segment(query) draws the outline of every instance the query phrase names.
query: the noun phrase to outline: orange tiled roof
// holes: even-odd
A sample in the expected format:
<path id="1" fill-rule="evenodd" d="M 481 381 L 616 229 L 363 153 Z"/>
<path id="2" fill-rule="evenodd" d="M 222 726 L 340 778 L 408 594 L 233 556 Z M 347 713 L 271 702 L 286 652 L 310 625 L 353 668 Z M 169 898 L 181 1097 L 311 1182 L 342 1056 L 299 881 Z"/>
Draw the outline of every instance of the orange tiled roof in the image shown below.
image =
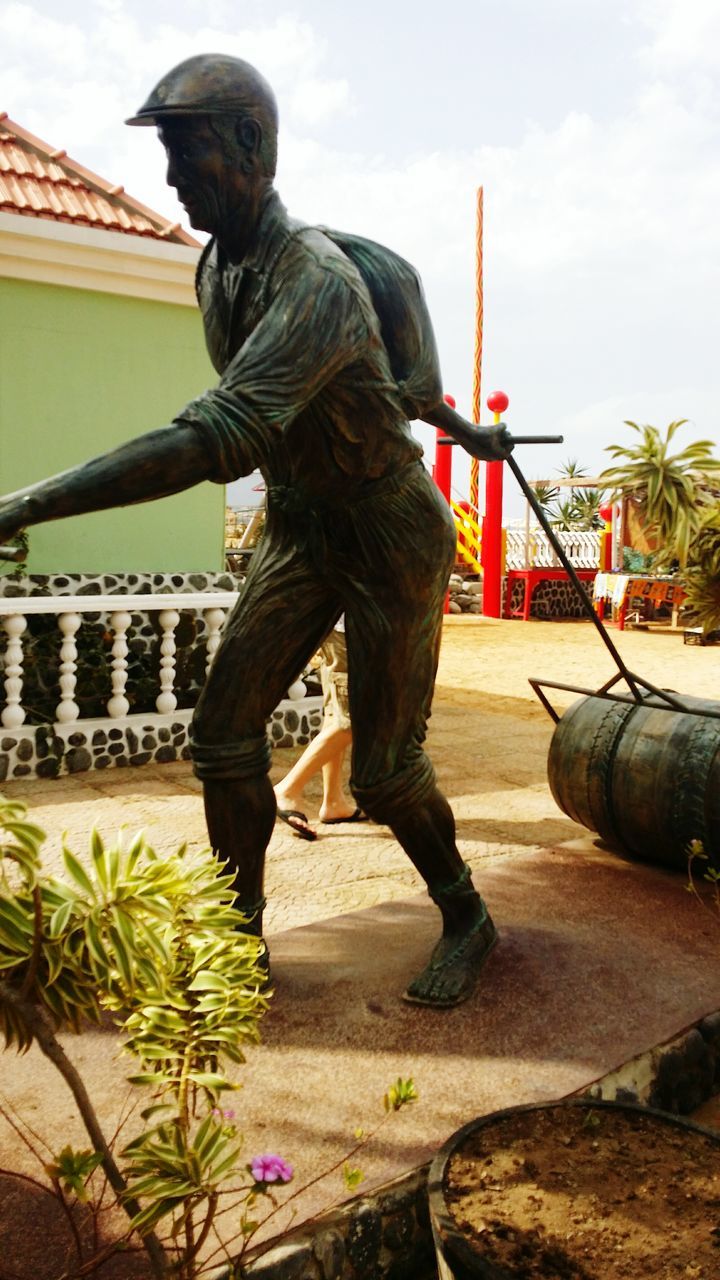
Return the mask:
<path id="1" fill-rule="evenodd" d="M 0 211 L 118 232 L 197 247 L 199 243 L 176 223 L 172 223 L 126 194 L 122 186 L 114 186 L 73 160 L 63 151 L 54 149 L 19 126 L 4 113 L 0 113 Z"/>

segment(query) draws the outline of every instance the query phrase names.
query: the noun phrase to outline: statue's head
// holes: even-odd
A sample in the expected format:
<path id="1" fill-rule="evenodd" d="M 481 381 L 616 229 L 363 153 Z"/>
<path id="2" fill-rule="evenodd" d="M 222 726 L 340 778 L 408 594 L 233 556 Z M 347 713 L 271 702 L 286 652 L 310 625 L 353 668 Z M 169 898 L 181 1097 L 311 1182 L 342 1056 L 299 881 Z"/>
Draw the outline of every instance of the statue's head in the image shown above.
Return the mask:
<path id="1" fill-rule="evenodd" d="M 263 76 L 246 61 L 221 54 L 205 54 L 189 58 L 165 74 L 135 116 L 125 122 L 131 125 L 155 125 L 168 156 L 167 182 L 176 188 L 194 227 L 217 235 L 249 195 L 270 186 L 276 170 L 278 114 L 274 93 Z"/>

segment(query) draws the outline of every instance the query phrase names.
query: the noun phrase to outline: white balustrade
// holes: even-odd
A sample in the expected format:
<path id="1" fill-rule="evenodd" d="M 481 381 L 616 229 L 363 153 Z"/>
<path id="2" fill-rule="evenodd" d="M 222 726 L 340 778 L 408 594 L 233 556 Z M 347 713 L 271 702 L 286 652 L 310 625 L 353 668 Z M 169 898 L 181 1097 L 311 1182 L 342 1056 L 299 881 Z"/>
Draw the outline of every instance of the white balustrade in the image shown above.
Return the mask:
<path id="1" fill-rule="evenodd" d="M 175 662 L 176 646 L 174 636 L 174 632 L 179 622 L 180 616 L 176 609 L 164 609 L 159 614 L 159 620 L 163 635 L 160 648 L 161 655 L 159 676 L 160 680 L 161 691 L 156 701 L 156 709 L 162 714 L 170 714 L 176 709 L 177 699 L 173 691 L 175 675 Z"/>
<path id="2" fill-rule="evenodd" d="M 126 634 L 133 618 L 125 609 L 111 613 L 110 623 L 114 636 L 112 651 L 112 695 L 107 704 L 108 715 L 116 720 L 128 714 L 130 705 L 125 693 L 127 678 L 127 663 L 128 645 L 126 639 Z"/>
<path id="3" fill-rule="evenodd" d="M 211 663 L 219 645 L 224 619 L 238 598 L 236 592 L 195 592 L 187 593 L 149 595 L 46 597 L 0 597 L 0 625 L 7 638 L 4 656 L 0 654 L 5 701 L 0 717 L 3 728 L 13 731 L 25 723 L 26 713 L 23 703 L 23 642 L 29 615 L 52 614 L 58 616 L 60 669 L 59 678 L 60 699 L 55 712 L 59 724 L 70 725 L 79 721 L 79 709 L 76 699 L 78 651 L 76 637 L 84 615 L 107 615 L 113 636 L 111 667 L 112 694 L 107 703 L 107 713 L 112 720 L 120 720 L 129 714 L 130 704 L 127 694 L 128 666 L 128 639 L 133 613 L 157 613 L 162 631 L 160 654 L 159 692 L 156 702 L 157 712 L 168 715 L 176 710 L 177 700 L 174 690 L 176 671 L 176 651 L 175 632 L 182 610 L 203 611 L 207 633 L 207 667 Z"/>
<path id="4" fill-rule="evenodd" d="M 206 651 L 207 655 L 206 666 L 208 672 L 220 642 L 220 635 L 227 611 L 219 608 L 204 609 L 204 616 L 207 628 L 207 640 Z"/>
<path id="5" fill-rule="evenodd" d="M 59 683 L 61 694 L 61 699 L 56 708 L 56 718 L 59 723 L 66 724 L 73 723 L 79 718 L 79 708 L 74 699 L 76 689 L 77 649 L 75 637 L 82 621 L 81 613 L 76 612 L 64 612 L 59 615 L 58 623 L 64 639 L 60 649 L 60 668 Z"/>
<path id="6" fill-rule="evenodd" d="M 518 569 L 537 567 L 553 567 L 560 563 L 545 533 L 539 528 L 523 529 L 506 529 L 506 568 Z M 595 568 L 599 566 L 600 544 L 600 533 L 596 531 L 555 531 L 558 541 L 575 568 Z"/>
<path id="7" fill-rule="evenodd" d="M 25 719 L 25 712 L 21 704 L 22 690 L 23 649 L 21 637 L 27 626 L 26 618 L 21 612 L 3 618 L 3 627 L 8 637 L 8 641 L 5 658 L 5 673 L 4 682 L 6 705 L 0 718 L 4 727 L 8 729 L 15 729 L 22 725 Z"/>

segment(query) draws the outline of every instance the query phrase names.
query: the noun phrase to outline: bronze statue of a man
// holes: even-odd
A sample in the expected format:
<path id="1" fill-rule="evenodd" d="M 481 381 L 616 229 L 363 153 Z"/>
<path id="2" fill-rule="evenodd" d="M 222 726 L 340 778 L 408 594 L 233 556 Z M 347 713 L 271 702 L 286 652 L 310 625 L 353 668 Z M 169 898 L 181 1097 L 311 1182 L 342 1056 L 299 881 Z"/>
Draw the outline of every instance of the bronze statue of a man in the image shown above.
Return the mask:
<path id="1" fill-rule="evenodd" d="M 208 479 L 223 484 L 260 468 L 267 487 L 267 526 L 236 607 L 228 621 L 192 722 L 192 758 L 203 788 L 211 844 L 236 873 L 237 905 L 261 934 L 265 851 L 276 819 L 266 724 L 271 712 L 345 611 L 353 734 L 352 792 L 366 813 L 391 829 L 425 881 L 442 915 L 442 935 L 426 967 L 405 992 L 406 999 L 442 1008 L 467 998 L 497 935 L 456 846 L 454 819 L 423 746 L 435 678 L 444 598 L 457 540 L 449 508 L 430 479 L 408 425 L 409 415 L 443 427 L 478 458 L 505 458 L 512 446 L 504 428 L 474 428 L 443 404 L 434 343 L 419 283 L 410 266 L 380 246 L 290 220 L 273 187 L 278 116 L 272 89 L 249 63 L 222 55 L 202 55 L 185 61 L 163 78 L 130 124 L 156 125 L 168 159 L 167 182 L 175 188 L 193 226 L 212 235 L 198 268 L 197 284 L 208 346 L 220 382 L 180 411 L 173 423 L 0 502 L 0 541 L 37 522 L 158 498 Z"/>

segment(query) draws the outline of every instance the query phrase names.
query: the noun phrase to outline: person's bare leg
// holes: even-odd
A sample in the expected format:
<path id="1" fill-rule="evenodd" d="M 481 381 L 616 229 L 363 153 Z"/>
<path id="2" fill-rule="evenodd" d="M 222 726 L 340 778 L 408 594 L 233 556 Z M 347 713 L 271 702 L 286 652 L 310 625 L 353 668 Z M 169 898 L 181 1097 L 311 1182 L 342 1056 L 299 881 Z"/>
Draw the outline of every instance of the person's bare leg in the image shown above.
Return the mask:
<path id="1" fill-rule="evenodd" d="M 332 722 L 325 722 L 318 734 L 308 745 L 290 770 L 274 789 L 278 809 L 301 812 L 304 801 L 304 790 L 312 778 L 327 766 L 332 767 L 338 754 L 341 760 L 347 745 L 351 738 L 350 730 L 336 728 Z M 292 818 L 289 824 L 301 826 L 300 819 Z M 355 806 L 349 804 L 346 799 L 346 812 L 352 812 Z M 324 800 L 321 817 L 327 816 L 324 811 Z"/>
<path id="2" fill-rule="evenodd" d="M 335 747 L 333 755 L 323 764 L 323 794 L 319 815 L 321 821 L 339 821 L 353 816 L 356 811 L 356 805 L 345 789 L 343 768 L 346 752 L 352 741 L 352 729 L 336 728 L 334 738 Z"/>

